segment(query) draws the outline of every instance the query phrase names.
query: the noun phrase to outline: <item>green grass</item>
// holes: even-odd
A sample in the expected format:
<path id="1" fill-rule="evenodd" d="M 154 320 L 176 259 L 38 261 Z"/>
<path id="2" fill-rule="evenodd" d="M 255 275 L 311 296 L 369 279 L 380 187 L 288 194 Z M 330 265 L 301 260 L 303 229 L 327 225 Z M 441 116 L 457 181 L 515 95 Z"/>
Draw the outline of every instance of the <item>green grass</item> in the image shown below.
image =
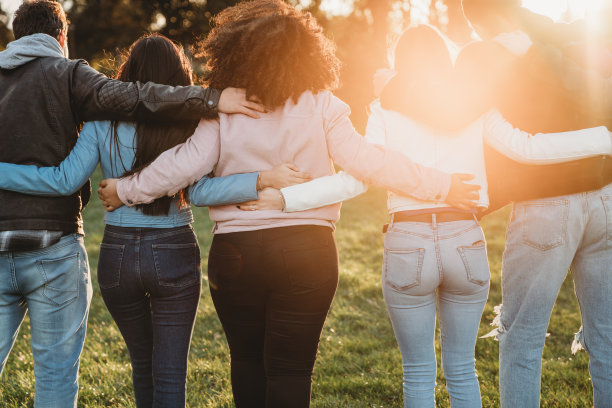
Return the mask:
<path id="1" fill-rule="evenodd" d="M 380 271 L 383 244 L 381 226 L 386 222 L 385 193 L 374 188 L 368 193 L 345 204 L 336 234 L 340 256 L 340 281 L 337 293 L 322 335 L 313 382 L 312 407 L 397 407 L 402 405 L 401 384 L 401 358 L 384 305 L 381 292 Z M 96 284 L 96 267 L 103 230 L 103 210 L 96 196 L 85 212 L 86 243 L 91 266 L 94 291 L 86 343 L 81 362 L 79 407 L 134 407 L 129 360 L 123 341 L 104 305 Z M 588 358 L 584 350 L 573 357 L 570 351 L 573 334 L 580 327 L 580 316 L 570 277 L 564 284 L 552 316 L 543 361 L 542 407 L 592 407 L 591 384 L 588 373 Z M 191 347 L 188 381 L 188 407 L 232 407 L 227 345 L 204 279 L 204 286 Z M 32 407 L 34 388 L 33 363 L 29 346 L 29 325 L 26 319 L 0 382 L 0 407 Z M 509 212 L 507 208 L 486 218 L 483 223 L 487 237 L 492 278 L 490 295 L 479 330 L 481 336 L 491 330 L 490 323 L 494 317 L 493 307 L 501 303 L 500 272 L 506 224 Z M 497 344 L 493 339 L 479 339 L 476 347 L 477 365 L 484 407 L 499 407 Z M 203 265 L 207 264 L 207 254 L 212 238 L 207 209 L 195 209 L 195 227 L 203 255 Z M 442 371 L 439 367 L 436 397 L 439 407 L 449 407 Z M 95 186 L 101 175 L 98 170 L 93 180 Z M 439 332 L 436 346 L 439 352 Z"/>

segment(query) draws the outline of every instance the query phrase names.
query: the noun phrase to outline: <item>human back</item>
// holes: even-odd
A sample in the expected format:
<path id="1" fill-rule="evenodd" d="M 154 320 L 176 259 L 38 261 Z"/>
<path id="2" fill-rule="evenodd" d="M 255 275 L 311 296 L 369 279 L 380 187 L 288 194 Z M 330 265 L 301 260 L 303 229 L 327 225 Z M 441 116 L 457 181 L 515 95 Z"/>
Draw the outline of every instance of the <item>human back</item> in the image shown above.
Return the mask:
<path id="1" fill-rule="evenodd" d="M 14 23 L 16 41 L 9 44 L 7 50 L 0 54 L 0 122 L 2 126 L 2 136 L 0 140 L 0 161 L 21 164 L 34 164 L 40 166 L 55 166 L 65 158 L 77 140 L 80 121 L 78 112 L 72 109 L 74 101 L 71 87 L 77 67 L 85 62 L 66 59 L 63 48 L 56 38 L 65 35 L 67 25 L 64 13 L 58 3 L 42 2 L 17 11 Z M 0 190 L 0 204 L 3 210 L 0 216 L 0 230 L 57 230 L 66 233 L 83 232 L 80 212 L 89 200 L 90 187 L 88 181 L 80 191 L 68 197 L 37 197 Z M 39 12 L 39 18 L 32 17 Z"/>

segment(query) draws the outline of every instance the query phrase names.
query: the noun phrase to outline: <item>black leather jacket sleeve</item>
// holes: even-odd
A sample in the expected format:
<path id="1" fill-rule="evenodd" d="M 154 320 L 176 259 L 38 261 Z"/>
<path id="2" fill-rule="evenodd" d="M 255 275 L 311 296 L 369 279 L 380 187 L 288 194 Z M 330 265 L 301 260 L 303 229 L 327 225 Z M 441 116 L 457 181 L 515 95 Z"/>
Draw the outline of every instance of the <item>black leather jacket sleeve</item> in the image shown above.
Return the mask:
<path id="1" fill-rule="evenodd" d="M 106 120 L 146 120 L 171 121 L 206 118 L 216 118 L 218 114 L 217 107 L 221 92 L 215 89 L 196 86 L 179 86 L 175 87 L 150 83 L 143 84 L 139 82 L 131 83 L 110 79 L 89 66 L 85 61 L 80 61 L 75 65 L 71 82 L 71 102 L 73 106 L 73 111 L 79 116 L 77 121 Z"/>

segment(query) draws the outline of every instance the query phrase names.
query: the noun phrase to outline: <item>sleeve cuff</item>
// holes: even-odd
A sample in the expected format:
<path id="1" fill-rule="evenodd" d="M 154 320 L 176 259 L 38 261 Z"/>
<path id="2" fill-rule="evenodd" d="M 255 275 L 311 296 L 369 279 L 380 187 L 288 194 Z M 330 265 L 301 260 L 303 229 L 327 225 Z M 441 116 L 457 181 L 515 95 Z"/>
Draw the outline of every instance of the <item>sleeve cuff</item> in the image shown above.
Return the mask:
<path id="1" fill-rule="evenodd" d="M 119 198 L 123 204 L 129 207 L 136 205 L 136 204 L 132 199 L 128 197 L 127 192 L 127 188 L 126 184 L 128 183 L 128 179 L 124 178 L 122 178 L 117 181 L 116 187 L 116 191 Z"/>

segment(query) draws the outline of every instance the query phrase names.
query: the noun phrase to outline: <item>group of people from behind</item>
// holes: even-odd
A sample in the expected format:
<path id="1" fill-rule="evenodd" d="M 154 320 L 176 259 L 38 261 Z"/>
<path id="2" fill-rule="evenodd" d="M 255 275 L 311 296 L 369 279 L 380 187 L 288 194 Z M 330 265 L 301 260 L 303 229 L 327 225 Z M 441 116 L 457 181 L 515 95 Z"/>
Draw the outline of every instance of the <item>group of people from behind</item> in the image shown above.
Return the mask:
<path id="1" fill-rule="evenodd" d="M 500 394 L 502 407 L 539 407 L 541 358 L 547 324 L 557 294 L 571 263 L 583 320 L 579 340 L 589 353 L 596 408 L 612 404 L 609 351 L 612 347 L 610 300 L 609 202 L 612 193 L 606 159 L 612 152 L 612 140 L 607 128 L 612 112 L 594 114 L 580 89 L 546 78 L 549 93 L 531 89 L 539 81 L 535 58 L 546 54 L 549 72 L 577 75 L 583 61 L 569 62 L 541 49 L 563 35 L 580 44 L 582 31 L 541 20 L 512 0 L 462 0 L 466 16 L 485 40 L 464 46 L 453 63 L 447 40 L 433 26 L 407 28 L 395 46 L 393 70 L 372 109 L 364 139 L 352 127 L 349 107 L 330 92 L 338 85 L 339 65 L 334 46 L 311 15 L 278 0 L 248 0 L 220 12 L 202 48 L 207 59 L 206 89 L 192 85 L 191 67 L 180 47 L 160 35 L 146 35 L 134 43 L 113 81 L 83 63 L 66 59 L 66 16 L 57 2 L 36 0 L 21 5 L 13 23 L 16 39 L 0 56 L 0 121 L 4 128 L 0 147 L 0 201 L 6 209 L 0 216 L 0 316 L 0 359 L 3 368 L 26 310 L 30 312 L 36 383 L 35 407 L 76 407 L 78 363 L 83 344 L 91 292 L 80 211 L 89 199 L 89 179 L 99 162 L 105 178 L 98 192 L 107 211 L 98 265 L 99 290 L 129 349 L 137 407 L 181 407 L 185 405 L 187 358 L 200 295 L 200 250 L 193 231 L 190 204 L 209 207 L 215 226 L 208 264 L 210 292 L 230 348 L 232 389 L 236 407 L 308 407 L 319 338 L 338 283 L 338 257 L 333 233 L 342 201 L 364 192 L 370 183 L 388 189 L 389 224 L 386 228 L 382 271 L 383 295 L 402 355 L 404 407 L 435 407 L 436 357 L 433 343 L 437 315 L 440 321 L 442 364 L 452 407 L 481 407 L 474 352 L 480 319 L 488 294 L 490 276 L 484 235 L 477 218 L 496 202 L 516 201 L 510 221 L 502 274 L 503 305 L 498 335 L 500 342 Z M 504 179 L 494 171 L 503 162 Z M 334 162 L 345 170 L 335 175 Z"/>

